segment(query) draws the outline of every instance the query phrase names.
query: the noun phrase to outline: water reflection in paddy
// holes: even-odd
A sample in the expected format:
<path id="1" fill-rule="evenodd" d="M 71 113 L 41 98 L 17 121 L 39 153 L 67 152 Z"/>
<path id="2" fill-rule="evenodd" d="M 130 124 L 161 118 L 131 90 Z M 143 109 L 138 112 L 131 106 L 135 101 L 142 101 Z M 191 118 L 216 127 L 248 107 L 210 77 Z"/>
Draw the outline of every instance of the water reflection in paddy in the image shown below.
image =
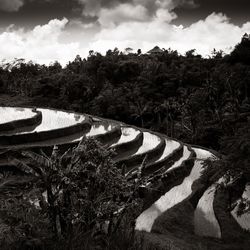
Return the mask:
<path id="1" fill-rule="evenodd" d="M 148 151 L 153 149 L 159 145 L 161 141 L 159 137 L 155 135 L 148 132 L 143 132 L 143 143 L 141 147 L 137 150 L 138 151 L 133 154 L 136 155 L 142 154 Z"/>
<path id="2" fill-rule="evenodd" d="M 145 231 L 150 232 L 154 222 L 156 218 L 160 216 L 161 214 L 175 205 L 181 202 L 189 196 L 192 192 L 192 186 L 193 182 L 199 178 L 201 174 L 203 168 L 201 160 L 206 159 L 212 156 L 210 152 L 200 149 L 194 149 L 197 155 L 198 160 L 196 160 L 194 165 L 189 176 L 186 177 L 180 185 L 175 186 L 171 189 L 164 195 L 160 197 L 157 201 L 142 213 L 136 220 L 136 229 Z"/>
<path id="3" fill-rule="evenodd" d="M 93 123 L 91 126 L 91 128 L 89 132 L 84 136 L 89 137 L 90 137 L 99 135 L 104 134 L 110 131 L 116 127 L 116 125 L 114 124 L 109 123 L 105 122 L 96 122 L 98 123 Z M 82 140 L 83 136 L 80 136 L 80 137 L 72 141 L 76 142 Z"/>
<path id="4" fill-rule="evenodd" d="M 219 224 L 215 216 L 213 205 L 214 197 L 216 188 L 216 184 L 214 184 L 205 192 L 199 201 L 199 202 L 195 211 L 194 216 L 195 233 L 200 236 L 208 236 L 217 238 L 221 238 L 221 232 Z"/>
<path id="5" fill-rule="evenodd" d="M 165 139 L 165 144 L 166 142 L 165 148 L 161 156 L 156 162 L 158 162 L 164 159 L 170 155 L 173 151 L 177 149 L 180 145 L 179 143 L 173 140 L 167 139 Z"/>
<path id="6" fill-rule="evenodd" d="M 7 123 L 16 120 L 25 119 L 30 118 L 36 115 L 36 113 L 34 112 L 32 112 L 32 110 L 28 108 L 20 108 L 4 107 L 0 107 L 0 124 Z"/>
<path id="7" fill-rule="evenodd" d="M 174 169 L 180 166 L 183 162 L 184 161 L 188 159 L 191 154 L 191 152 L 189 151 L 187 146 L 184 146 L 183 149 L 183 156 L 170 167 L 166 172 L 170 172 L 169 171 Z"/>
<path id="8" fill-rule="evenodd" d="M 104 122 L 102 123 L 97 123 L 92 124 L 91 130 L 86 134 L 87 137 L 94 136 L 107 133 L 108 132 L 112 130 L 116 127 L 116 125 Z"/>
<path id="9" fill-rule="evenodd" d="M 129 142 L 135 139 L 136 137 L 140 132 L 140 131 L 130 127 L 121 127 L 121 131 L 122 133 L 120 139 L 115 143 L 111 145 L 113 147 L 120 144 Z"/>
<path id="10" fill-rule="evenodd" d="M 42 120 L 41 124 L 37 126 L 34 130 L 29 132 L 39 132 L 53 130 L 72 126 L 76 124 L 80 123 L 85 120 L 85 116 L 73 113 L 66 112 L 53 110 L 47 109 L 37 109 L 37 111 L 41 111 L 42 113 Z M 28 132 L 23 132 L 20 134 L 26 133 Z"/>

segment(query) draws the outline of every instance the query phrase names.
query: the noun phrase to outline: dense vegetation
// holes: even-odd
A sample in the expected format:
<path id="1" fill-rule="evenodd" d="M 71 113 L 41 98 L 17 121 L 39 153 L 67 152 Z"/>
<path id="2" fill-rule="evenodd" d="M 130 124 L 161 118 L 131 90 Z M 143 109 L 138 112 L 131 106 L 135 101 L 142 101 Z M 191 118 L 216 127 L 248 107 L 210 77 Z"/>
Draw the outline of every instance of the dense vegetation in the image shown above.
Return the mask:
<path id="1" fill-rule="evenodd" d="M 110 158 L 114 151 L 105 149 L 101 144 L 93 139 L 84 139 L 79 145 L 67 151 L 61 156 L 55 146 L 51 156 L 47 156 L 45 153 L 39 154 L 30 151 L 18 153 L 23 155 L 23 160 L 18 160 L 13 156 L 16 161 L 16 167 L 26 175 L 21 176 L 6 174 L 1 175 L 0 182 L 0 243 L 1 249 L 127 249 L 139 249 L 133 239 L 134 235 L 134 222 L 141 208 L 141 200 L 139 196 L 139 186 L 143 184 L 143 179 L 138 176 L 137 181 L 128 181 L 124 176 L 122 171 L 117 168 Z"/>
<path id="2" fill-rule="evenodd" d="M 203 58 L 192 50 L 188 51 L 185 56 L 179 55 L 177 51 L 166 50 L 161 53 L 151 54 L 141 54 L 140 50 L 136 53 L 122 53 L 117 49 L 107 51 L 105 56 L 90 50 L 87 60 L 78 56 L 64 68 L 57 62 L 49 66 L 35 64 L 31 62 L 25 63 L 21 60 L 17 61 L 14 66 L 9 64 L 0 70 L 0 91 L 9 95 L 16 95 L 28 98 L 25 104 L 29 104 L 74 110 L 117 120 L 162 132 L 166 134 L 180 139 L 186 142 L 200 144 L 217 150 L 221 148 L 220 139 L 224 136 L 234 136 L 242 127 L 247 126 L 247 117 L 250 110 L 250 38 L 246 33 L 241 41 L 229 55 L 225 55 L 222 51 L 213 51 L 210 58 Z"/>
<path id="3" fill-rule="evenodd" d="M 125 54 L 116 49 L 107 51 L 106 56 L 90 51 L 88 59 L 82 59 L 78 56 L 64 68 L 57 62 L 49 66 L 35 64 L 31 62 L 25 64 L 21 59 L 13 68 L 11 64 L 4 69 L 0 69 L 0 92 L 12 95 L 17 95 L 29 98 L 31 104 L 67 109 L 71 109 L 108 118 L 112 118 L 158 131 L 180 138 L 187 142 L 196 143 L 217 149 L 220 147 L 218 139 L 225 135 L 233 136 L 246 120 L 244 113 L 249 111 L 250 81 L 250 44 L 249 36 L 245 35 L 230 55 L 224 55 L 222 51 L 213 51 L 211 58 L 204 58 L 195 54 L 195 50 L 188 51 L 185 56 L 179 55 L 177 51 L 167 50 L 161 53 L 153 54 L 140 54 L 139 50 L 137 54 Z"/>

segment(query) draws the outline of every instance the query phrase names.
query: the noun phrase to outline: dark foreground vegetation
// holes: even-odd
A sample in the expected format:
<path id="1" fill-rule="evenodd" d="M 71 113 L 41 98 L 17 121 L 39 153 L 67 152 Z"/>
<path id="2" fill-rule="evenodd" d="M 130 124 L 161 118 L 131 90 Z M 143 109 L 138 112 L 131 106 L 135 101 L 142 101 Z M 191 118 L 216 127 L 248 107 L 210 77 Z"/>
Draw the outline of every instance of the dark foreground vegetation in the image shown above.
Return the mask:
<path id="1" fill-rule="evenodd" d="M 111 159 L 112 151 L 102 147 L 100 143 L 92 139 L 85 139 L 74 148 L 67 151 L 63 155 L 59 155 L 55 146 L 51 156 L 47 156 L 45 153 L 39 154 L 32 152 L 21 152 L 23 160 L 16 163 L 17 168 L 25 175 L 1 175 L 0 190 L 0 241 L 1 249 L 119 249 L 140 249 L 140 242 L 134 241 L 134 222 L 141 208 L 141 200 L 139 196 L 139 186 L 143 184 L 141 177 L 134 181 L 128 181 L 124 176 L 123 172 L 116 167 Z"/>
<path id="2" fill-rule="evenodd" d="M 126 54 L 116 50 L 108 51 L 105 56 L 91 51 L 87 60 L 78 56 L 64 68 L 58 63 L 48 66 L 31 63 L 25 63 L 20 59 L 17 64 L 0 69 L 0 105 L 30 105 L 72 110 L 122 121 L 126 123 L 164 133 L 187 143 L 199 145 L 216 150 L 222 155 L 220 161 L 206 163 L 211 166 L 203 175 L 215 180 L 225 175 L 242 179 L 245 183 L 250 181 L 250 35 L 244 35 L 241 41 L 230 54 L 226 55 L 221 51 L 213 51 L 211 58 L 203 58 L 192 50 L 187 52 L 185 56 L 179 55 L 177 51 L 166 50 L 161 53 L 151 54 L 132 53 Z M 24 249 L 36 245 L 45 249 L 139 249 L 140 242 L 134 242 L 134 221 L 140 210 L 139 185 L 142 180 L 128 182 L 124 177 L 122 171 L 118 171 L 109 156 L 110 152 L 94 141 L 91 140 L 59 157 L 54 150 L 52 157 L 24 153 L 23 157 L 31 158 L 34 163 L 34 168 L 30 163 L 27 167 L 23 162 L 17 165 L 29 175 L 17 180 L 12 176 L 1 176 L 0 186 L 1 190 L 1 221 L 0 226 L 2 247 Z"/>

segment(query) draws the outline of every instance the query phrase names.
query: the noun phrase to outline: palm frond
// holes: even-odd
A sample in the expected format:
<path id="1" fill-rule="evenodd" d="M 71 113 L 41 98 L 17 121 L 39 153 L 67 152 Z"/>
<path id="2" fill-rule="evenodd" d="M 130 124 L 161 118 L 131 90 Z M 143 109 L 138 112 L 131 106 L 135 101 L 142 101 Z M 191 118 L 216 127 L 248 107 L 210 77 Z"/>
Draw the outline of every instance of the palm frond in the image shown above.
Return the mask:
<path id="1" fill-rule="evenodd" d="M 30 186 L 35 179 L 27 176 L 22 178 L 22 180 L 20 177 L 16 176 L 10 176 L 12 177 L 5 178 L 0 181 L 0 195 L 4 195 L 5 194 L 11 193 L 12 191 L 23 192 L 24 189 Z"/>
<path id="2" fill-rule="evenodd" d="M 24 162 L 17 159 L 12 159 L 12 161 L 11 161 L 15 167 L 21 171 L 22 172 L 27 174 L 31 174 L 36 175 L 38 174 L 37 171 L 36 171 L 30 166 L 25 163 Z"/>
<path id="3" fill-rule="evenodd" d="M 45 158 L 49 160 L 49 156 L 47 156 L 45 152 L 41 149 L 39 150 L 41 154 L 41 155 L 45 157 Z"/>
<path id="4" fill-rule="evenodd" d="M 22 155 L 31 159 L 38 165 L 43 168 L 45 168 L 45 170 L 49 168 L 49 170 L 52 166 L 52 161 L 49 159 L 41 155 L 37 154 L 33 152 L 28 151 L 24 151 L 23 153 L 22 151 Z"/>

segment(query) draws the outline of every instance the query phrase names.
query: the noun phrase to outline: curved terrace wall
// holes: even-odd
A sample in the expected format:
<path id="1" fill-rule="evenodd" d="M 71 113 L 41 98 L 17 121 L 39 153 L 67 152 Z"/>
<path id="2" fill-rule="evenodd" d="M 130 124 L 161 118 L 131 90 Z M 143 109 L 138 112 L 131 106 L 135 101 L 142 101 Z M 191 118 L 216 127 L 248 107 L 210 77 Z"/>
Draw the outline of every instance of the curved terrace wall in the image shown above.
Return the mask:
<path id="1" fill-rule="evenodd" d="M 36 142 L 48 140 L 71 135 L 75 133 L 79 133 L 80 132 L 85 133 L 90 130 L 91 126 L 90 120 L 86 115 L 83 121 L 67 127 L 63 127 L 50 130 L 46 130 L 44 131 L 27 133 L 11 135 L 6 135 L 0 136 L 0 147 L 4 147 L 16 145 L 21 144 Z M 83 114 L 75 113 L 71 114 L 81 115 Z M 47 109 L 49 110 L 56 111 L 53 109 Z M 69 113 L 71 112 L 66 112 Z"/>
<path id="2" fill-rule="evenodd" d="M 183 153 L 183 145 L 181 142 L 179 146 L 177 149 L 173 150 L 173 152 L 163 159 L 159 161 L 155 162 L 153 162 L 149 164 L 142 170 L 142 174 L 143 176 L 151 174 L 155 172 L 163 167 L 166 169 L 167 169 L 176 161 L 181 157 L 182 157 Z"/>
<path id="3" fill-rule="evenodd" d="M 119 155 L 123 154 L 128 151 L 135 150 L 142 145 L 143 141 L 143 134 L 141 133 L 139 133 L 134 139 L 128 142 L 126 142 L 110 147 L 114 149 L 118 156 Z"/>
<path id="4" fill-rule="evenodd" d="M 25 127 L 34 126 L 41 123 L 42 119 L 42 113 L 43 112 L 39 111 L 32 110 L 33 113 L 34 111 L 34 116 L 32 117 L 21 119 L 15 120 L 5 123 L 0 124 L 0 132 L 12 131 L 16 129 Z"/>
<path id="5" fill-rule="evenodd" d="M 157 179 L 160 180 L 160 184 L 158 184 L 155 188 L 154 184 L 148 187 L 157 190 L 156 192 L 149 194 L 147 198 L 145 199 L 145 203 L 143 209 L 144 210 L 145 210 L 161 197 L 162 195 L 170 190 L 174 187 L 181 184 L 186 177 L 190 174 L 192 169 L 194 165 L 196 154 L 194 150 L 189 146 L 187 146 L 191 153 L 188 159 L 184 160 L 180 166 L 171 170 L 166 174 L 165 174 L 163 178 L 162 175 L 157 175 L 157 170 L 154 174 L 154 177 L 153 177 L 148 181 L 153 180 L 153 183 L 156 183 Z M 167 169 L 163 165 L 164 170 L 167 170 L 170 166 L 169 167 L 167 163 Z M 173 152 L 172 158 L 173 157 L 175 157 Z M 181 154 L 180 158 L 182 156 L 182 152 L 181 150 Z M 161 170 L 163 169 L 159 169 L 159 173 Z"/>
<path id="6" fill-rule="evenodd" d="M 105 133 L 93 136 L 93 138 L 94 138 L 103 144 L 108 145 L 106 144 L 110 145 L 111 144 L 120 138 L 121 134 L 122 134 L 120 126 L 118 126 L 116 127 L 110 131 L 109 131 Z"/>
<path id="7" fill-rule="evenodd" d="M 61 128 L 49 131 L 35 132 L 34 133 L 22 134 L 7 136 L 0 136 L 0 147 L 3 146 L 8 146 L 21 144 L 28 143 L 37 142 L 47 140 L 54 139 L 58 137 L 61 137 L 73 134 L 79 132 L 81 132 L 86 133 L 91 127 L 90 123 L 86 121 L 82 121 L 84 122 L 69 127 Z"/>
<path id="8" fill-rule="evenodd" d="M 128 170 L 132 169 L 135 166 L 141 164 L 145 156 L 147 155 L 148 159 L 151 159 L 152 161 L 158 157 L 161 152 L 163 152 L 165 145 L 165 140 L 164 140 L 160 137 L 159 136 L 160 142 L 155 148 L 154 148 L 146 152 L 139 154 L 130 156 L 126 158 L 122 159 L 118 159 L 116 162 L 120 166 L 124 164 L 129 168 Z M 155 134 L 153 133 L 151 132 L 151 134 Z"/>

